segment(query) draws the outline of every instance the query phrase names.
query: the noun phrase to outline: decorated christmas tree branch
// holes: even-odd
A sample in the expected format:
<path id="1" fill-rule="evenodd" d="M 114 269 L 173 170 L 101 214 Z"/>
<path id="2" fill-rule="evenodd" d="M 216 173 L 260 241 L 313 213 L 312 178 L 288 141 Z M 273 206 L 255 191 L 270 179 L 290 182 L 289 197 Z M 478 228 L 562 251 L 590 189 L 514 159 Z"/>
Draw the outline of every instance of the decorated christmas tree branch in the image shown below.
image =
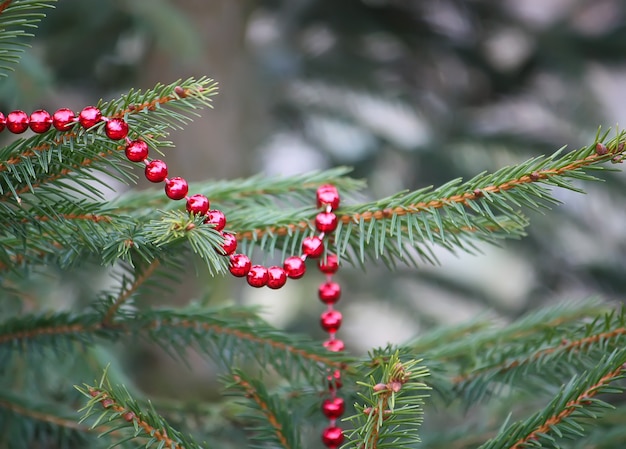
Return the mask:
<path id="1" fill-rule="evenodd" d="M 254 404 L 259 414 L 263 416 L 263 421 L 268 423 L 267 427 L 257 425 L 254 429 L 253 438 L 263 441 L 272 441 L 280 445 L 281 448 L 288 449 L 296 449 L 301 447 L 296 428 L 290 425 L 291 421 L 289 418 L 290 412 L 279 404 L 277 400 L 269 395 L 263 383 L 251 378 L 241 371 L 235 370 L 231 375 L 232 380 L 227 387 L 231 390 L 238 390 L 250 401 Z M 252 417 L 258 422 L 258 417 Z"/>
<path id="2" fill-rule="evenodd" d="M 500 434 L 480 447 L 480 449 L 493 449 L 498 448 L 521 449 L 530 445 L 542 444 L 556 445 L 556 437 L 573 439 L 579 438 L 583 430 L 580 422 L 586 420 L 590 417 L 597 417 L 599 413 L 612 406 L 594 397 L 599 393 L 621 393 L 624 389 L 611 384 L 624 377 L 624 363 L 626 363 L 626 350 L 622 349 L 610 354 L 589 372 L 582 376 L 575 378 L 568 384 L 563 387 L 559 393 L 547 407 L 524 421 L 513 424 L 502 430 Z"/>

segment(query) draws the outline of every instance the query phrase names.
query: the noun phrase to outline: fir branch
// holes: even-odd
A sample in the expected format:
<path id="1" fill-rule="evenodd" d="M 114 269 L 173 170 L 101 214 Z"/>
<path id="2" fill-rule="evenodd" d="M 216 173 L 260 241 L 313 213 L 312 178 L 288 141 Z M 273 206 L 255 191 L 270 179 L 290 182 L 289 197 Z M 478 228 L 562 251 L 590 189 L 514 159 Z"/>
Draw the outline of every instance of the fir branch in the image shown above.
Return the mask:
<path id="1" fill-rule="evenodd" d="M 422 366 L 418 366 L 419 360 L 401 361 L 398 351 L 390 355 L 386 349 L 387 354 L 372 354 L 372 359 L 385 359 L 384 363 L 378 364 L 369 374 L 370 383 L 356 382 L 360 385 L 367 388 L 367 394 L 358 393 L 365 405 L 356 404 L 357 414 L 347 418 L 354 423 L 355 429 L 349 436 L 350 440 L 358 447 L 364 449 L 381 449 L 385 447 L 392 447 L 396 449 L 409 448 L 408 444 L 413 444 L 420 441 L 416 432 L 422 421 L 422 407 L 424 395 L 415 395 L 416 392 L 429 389 L 426 385 L 418 380 L 428 376 L 428 370 Z"/>
<path id="2" fill-rule="evenodd" d="M 108 434 L 112 431 L 126 431 L 128 435 L 120 441 L 122 442 L 139 437 L 143 440 L 141 444 L 146 448 L 155 447 L 161 448 L 166 447 L 172 449 L 203 449 L 189 437 L 174 429 L 150 406 L 146 409 L 142 409 L 138 403 L 133 399 L 127 389 L 122 386 L 113 386 L 109 383 L 106 370 L 98 386 L 90 386 L 86 384 L 82 387 L 75 387 L 78 391 L 90 399 L 80 411 L 84 413 L 81 422 L 97 416 L 92 426 L 95 427 L 105 420 L 118 423 L 103 434 Z"/>
<path id="3" fill-rule="evenodd" d="M 270 424 L 267 428 L 260 425 L 253 428 L 256 434 L 253 438 L 265 441 L 272 441 L 280 445 L 280 447 L 287 449 L 296 449 L 300 447 L 300 443 L 296 429 L 291 426 L 290 413 L 277 399 L 270 396 L 262 382 L 252 379 L 240 370 L 234 370 L 230 376 L 232 379 L 228 386 L 229 389 L 236 389 L 243 393 L 246 398 L 254 403 L 259 413 L 263 416 L 263 420 Z"/>
<path id="4" fill-rule="evenodd" d="M 500 434 L 480 447 L 482 449 L 494 449 L 499 448 L 520 449 L 524 447 L 540 445 L 544 447 L 558 447 L 554 434 L 560 438 L 579 438 L 583 429 L 580 423 L 588 418 L 598 418 L 599 413 L 612 406 L 594 397 L 599 393 L 622 392 L 623 388 L 609 385 L 622 378 L 626 361 L 626 350 L 622 349 L 607 356 L 589 372 L 582 376 L 573 378 L 570 383 L 563 387 L 559 393 L 546 408 L 536 413 L 525 421 L 513 424 L 502 430 Z"/>
<path id="5" fill-rule="evenodd" d="M 154 259 L 146 268 L 138 273 L 137 274 L 132 284 L 123 290 L 110 306 L 106 312 L 102 322 L 102 326 L 109 326 L 112 324 L 114 317 L 119 309 L 154 273 L 161 265 L 159 259 Z"/>

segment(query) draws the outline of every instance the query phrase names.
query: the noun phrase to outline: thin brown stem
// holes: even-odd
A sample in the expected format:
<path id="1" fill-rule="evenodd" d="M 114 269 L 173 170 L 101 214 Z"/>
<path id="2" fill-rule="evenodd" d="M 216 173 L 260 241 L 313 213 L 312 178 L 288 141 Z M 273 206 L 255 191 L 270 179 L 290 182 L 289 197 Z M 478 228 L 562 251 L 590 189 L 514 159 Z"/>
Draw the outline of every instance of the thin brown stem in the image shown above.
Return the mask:
<path id="1" fill-rule="evenodd" d="M 110 306 L 102 322 L 104 326 L 108 326 L 112 324 L 112 320 L 119 309 L 137 290 L 142 285 L 145 283 L 160 265 L 160 261 L 158 259 L 154 259 L 150 264 L 140 275 L 135 278 L 135 280 L 128 289 L 124 290 L 116 299 L 114 303 Z"/>

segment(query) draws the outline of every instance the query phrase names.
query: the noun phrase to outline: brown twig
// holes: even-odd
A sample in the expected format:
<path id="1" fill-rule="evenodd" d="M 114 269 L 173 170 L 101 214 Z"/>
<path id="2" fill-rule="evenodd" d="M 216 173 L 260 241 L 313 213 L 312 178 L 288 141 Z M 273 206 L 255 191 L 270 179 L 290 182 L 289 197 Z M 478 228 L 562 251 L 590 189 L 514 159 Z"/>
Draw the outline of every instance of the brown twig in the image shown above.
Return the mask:
<path id="1" fill-rule="evenodd" d="M 11 5 L 12 1 L 13 0 L 5 0 L 1 3 L 0 4 L 0 14 L 2 13 Z"/>
<path id="2" fill-rule="evenodd" d="M 108 326 L 112 324 L 112 320 L 119 309 L 132 295 L 139 287 L 145 283 L 160 265 L 159 259 L 154 259 L 150 264 L 140 275 L 135 278 L 135 280 L 129 288 L 125 290 L 118 296 L 113 304 L 109 308 L 102 322 L 104 326 Z"/>
<path id="3" fill-rule="evenodd" d="M 567 403 L 565 407 L 562 411 L 546 420 L 542 425 L 538 427 L 531 433 L 514 443 L 509 449 L 522 449 L 530 440 L 538 440 L 540 436 L 549 433 L 555 425 L 560 423 L 569 416 L 581 407 L 589 403 L 589 400 L 596 395 L 601 387 L 608 384 L 621 374 L 625 368 L 622 364 L 618 368 L 602 377 L 598 382 L 584 391 L 574 399 Z"/>
<path id="4" fill-rule="evenodd" d="M 282 447 L 288 449 L 291 447 L 288 443 L 286 436 L 284 435 L 282 426 L 275 414 L 270 407 L 260 396 L 252 385 L 248 382 L 239 377 L 241 376 L 233 375 L 235 382 L 244 389 L 246 396 L 257 404 L 263 414 L 274 429 L 274 432 Z"/>
<path id="5" fill-rule="evenodd" d="M 486 372 L 503 373 L 516 367 L 528 364 L 546 355 L 561 351 L 567 352 L 576 350 L 586 345 L 615 338 L 621 336 L 626 335 L 626 328 L 622 327 L 611 331 L 598 334 L 576 340 L 568 341 L 562 341 L 559 345 L 542 349 L 522 359 L 486 368 L 475 370 L 465 375 L 456 376 L 451 382 L 457 384 L 471 380 Z"/>

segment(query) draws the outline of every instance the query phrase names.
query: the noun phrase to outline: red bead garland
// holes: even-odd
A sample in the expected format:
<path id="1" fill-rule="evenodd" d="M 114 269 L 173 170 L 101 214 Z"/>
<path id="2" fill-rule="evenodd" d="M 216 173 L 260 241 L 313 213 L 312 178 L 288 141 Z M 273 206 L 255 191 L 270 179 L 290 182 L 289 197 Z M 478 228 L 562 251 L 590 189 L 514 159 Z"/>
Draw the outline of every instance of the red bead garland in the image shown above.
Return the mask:
<path id="1" fill-rule="evenodd" d="M 78 122 L 83 129 L 90 129 L 104 120 L 104 133 L 110 140 L 125 140 L 125 156 L 130 162 L 145 163 L 145 178 L 152 183 L 164 182 L 165 195 L 173 200 L 186 199 L 186 209 L 190 214 L 204 216 L 204 223 L 210 225 L 225 238 L 217 252 L 229 258 L 229 270 L 233 276 L 246 278 L 249 285 L 258 288 L 266 286 L 272 289 L 278 289 L 284 286 L 288 279 L 299 279 L 306 273 L 306 258 L 320 258 L 318 269 L 326 275 L 326 281 L 319 286 L 318 297 L 328 308 L 320 315 L 320 325 L 330 336 L 322 345 L 335 352 L 344 350 L 344 342 L 335 336 L 342 323 L 342 314 L 333 308 L 341 297 L 341 288 L 331 277 L 339 268 L 338 257 L 333 254 L 327 254 L 323 257 L 325 249 L 324 239 L 338 228 L 339 220 L 333 211 L 339 207 L 340 199 L 338 191 L 335 186 L 329 184 L 320 186 L 316 193 L 316 206 L 324 209 L 315 216 L 315 228 L 320 234 L 305 237 L 301 243 L 302 255 L 287 257 L 282 267 L 277 265 L 267 268 L 261 265 L 252 265 L 249 257 L 243 254 L 236 254 L 237 240 L 234 234 L 225 232 L 226 218 L 221 210 L 209 210 L 210 200 L 202 194 L 187 196 L 189 189 L 187 181 L 180 177 L 168 178 L 168 168 L 166 163 L 160 159 L 148 160 L 149 145 L 141 139 L 131 140 L 128 136 L 130 131 L 127 121 L 118 117 L 104 117 L 99 109 L 93 106 L 87 106 L 77 115 L 69 108 L 62 108 L 51 114 L 42 109 L 34 111 L 30 116 L 23 111 L 18 110 L 8 113 L 6 117 L 0 111 L 0 131 L 6 129 L 15 134 L 23 133 L 29 128 L 36 133 L 45 133 L 53 127 L 58 131 L 68 131 Z M 338 448 L 344 440 L 343 430 L 336 426 L 336 420 L 342 416 L 345 410 L 345 401 L 336 394 L 342 385 L 341 372 L 336 370 L 327 375 L 329 397 L 322 404 L 322 413 L 331 421 L 322 433 L 322 442 L 330 449 Z"/>

